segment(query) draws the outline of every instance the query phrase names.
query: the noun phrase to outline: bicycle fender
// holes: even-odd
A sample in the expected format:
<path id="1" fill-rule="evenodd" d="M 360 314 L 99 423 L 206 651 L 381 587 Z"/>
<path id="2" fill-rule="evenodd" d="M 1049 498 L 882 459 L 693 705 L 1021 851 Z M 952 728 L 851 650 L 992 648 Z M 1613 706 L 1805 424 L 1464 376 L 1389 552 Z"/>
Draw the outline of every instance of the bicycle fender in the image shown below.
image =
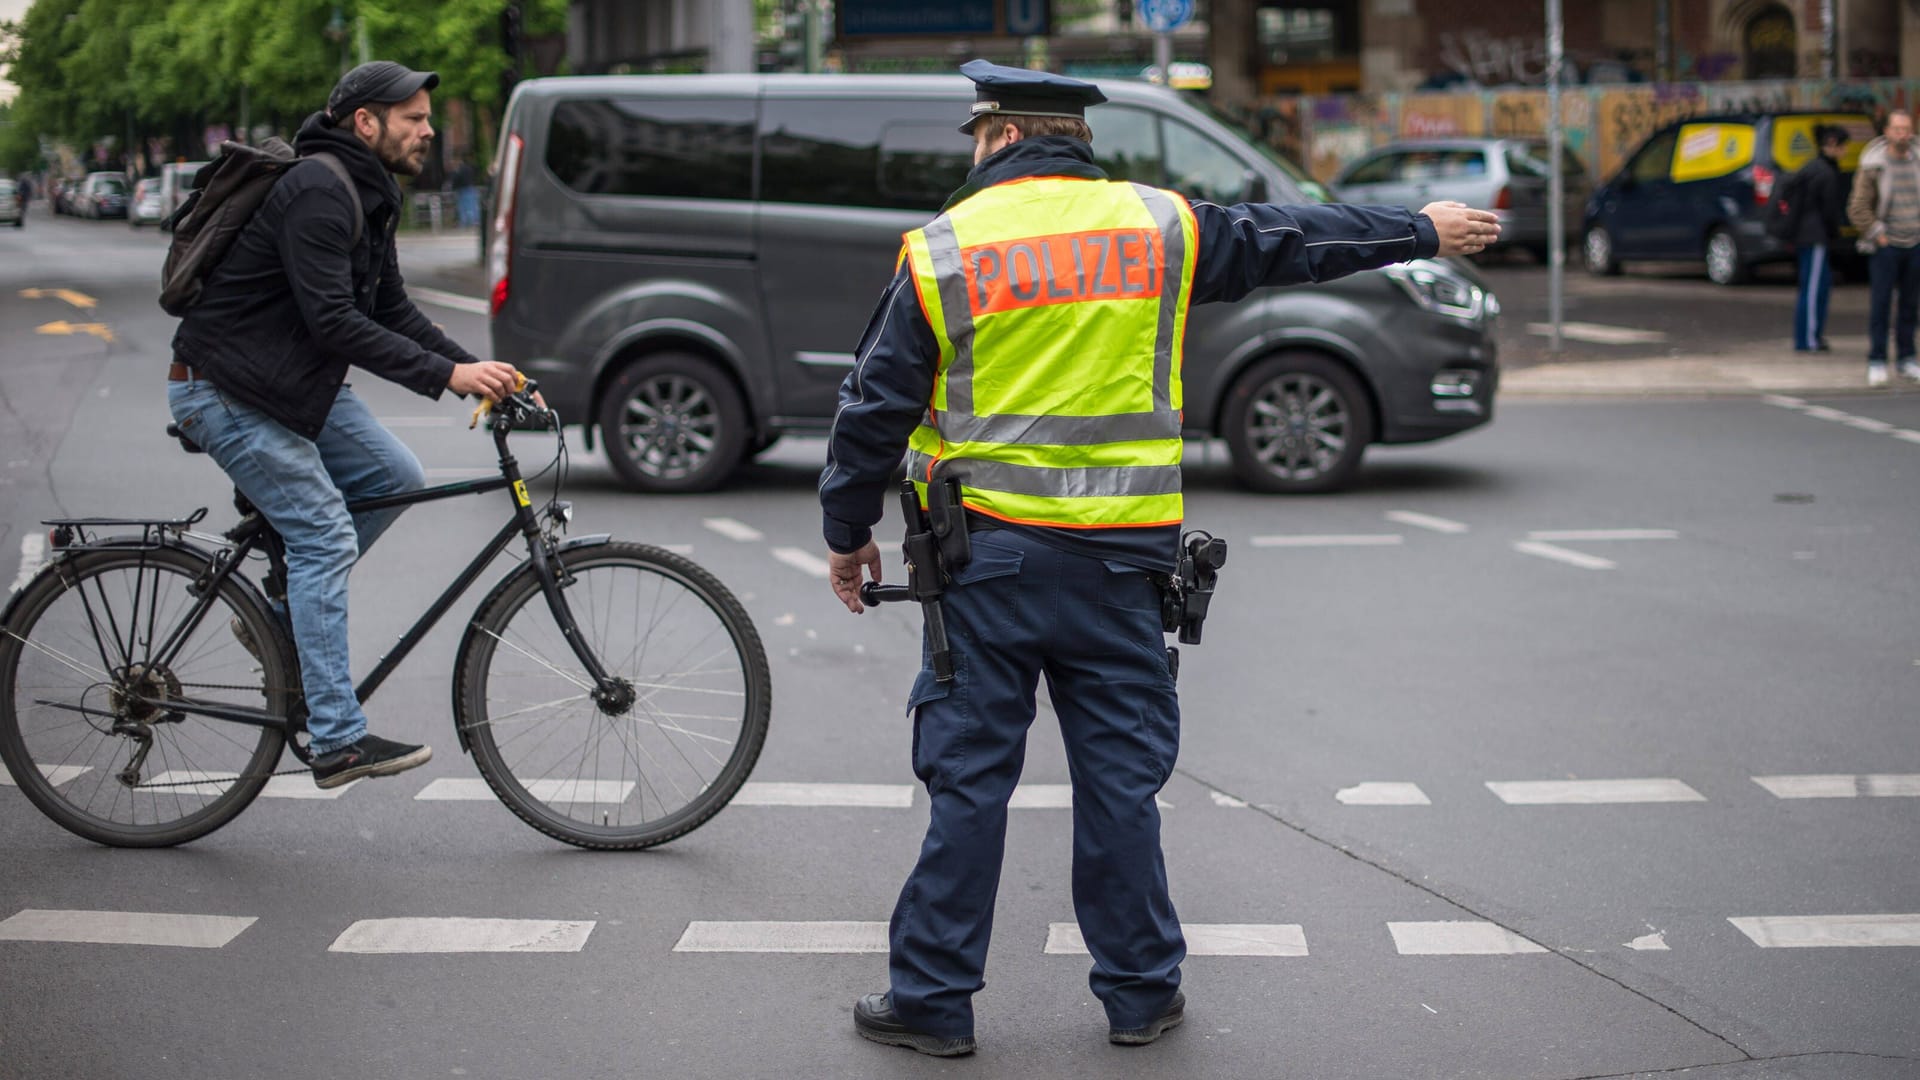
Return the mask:
<path id="1" fill-rule="evenodd" d="M 452 715 L 458 718 L 461 691 L 460 680 L 466 655 L 477 632 L 478 620 L 470 617 L 457 650 L 453 676 L 451 680 Z M 502 576 L 474 609 L 476 615 L 488 609 L 515 581 L 533 572 L 530 563 L 521 563 Z M 602 546 L 612 542 L 613 534 L 591 534 L 566 539 L 553 548 L 552 555 L 557 557 L 574 550 Z M 471 754 L 471 743 L 467 728 L 456 722 L 456 734 L 462 754 Z"/>

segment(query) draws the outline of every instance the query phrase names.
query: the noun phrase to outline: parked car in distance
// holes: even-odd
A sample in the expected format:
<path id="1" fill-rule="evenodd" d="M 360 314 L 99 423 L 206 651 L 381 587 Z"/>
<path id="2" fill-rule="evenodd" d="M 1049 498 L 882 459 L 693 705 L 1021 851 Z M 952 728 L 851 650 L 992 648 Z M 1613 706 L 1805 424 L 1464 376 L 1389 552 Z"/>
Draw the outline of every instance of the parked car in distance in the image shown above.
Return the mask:
<path id="1" fill-rule="evenodd" d="M 75 181 L 63 178 L 51 180 L 51 188 L 49 194 L 50 204 L 55 215 L 70 215 L 74 213 L 72 202 L 75 185 Z"/>
<path id="2" fill-rule="evenodd" d="M 94 172 L 83 179 L 76 201 L 81 216 L 96 219 L 126 217 L 128 210 L 128 189 L 124 175 L 117 172 Z"/>
<path id="3" fill-rule="evenodd" d="M 162 166 L 159 179 L 160 201 L 163 221 L 171 217 L 187 199 L 197 172 L 209 162 L 203 161 L 166 163 Z"/>
<path id="4" fill-rule="evenodd" d="M 1583 260 L 1589 272 L 1598 275 L 1618 274 L 1623 261 L 1705 261 L 1708 278 L 1726 286 L 1749 280 L 1756 265 L 1793 259 L 1794 247 L 1773 237 L 1767 229 L 1766 209 L 1777 185 L 1816 155 L 1813 133 L 1819 123 L 1846 128 L 1850 138 L 1839 164 L 1849 186 L 1861 151 L 1874 134 L 1871 118 L 1861 112 L 1794 112 L 1705 115 L 1669 124 L 1650 134 L 1614 175 L 1592 193 L 1583 216 Z M 1842 235 L 1855 236 L 1849 226 Z"/>
<path id="5" fill-rule="evenodd" d="M 1417 210 L 1434 201 L 1452 200 L 1496 212 L 1503 228 L 1497 249 L 1525 249 L 1544 262 L 1549 254 L 1549 148 L 1545 140 L 1513 138 L 1449 138 L 1399 141 L 1379 148 L 1351 163 L 1333 180 L 1332 189 L 1343 202 L 1400 205 Z M 1576 153 L 1562 145 L 1563 198 L 1561 207 L 1564 235 L 1569 242 L 1579 237 L 1580 214 L 1591 186 L 1585 166 Z"/>
<path id="6" fill-rule="evenodd" d="M 134 229 L 146 224 L 157 224 L 162 220 L 159 178 L 145 178 L 136 182 L 127 213 L 129 224 Z"/>
<path id="7" fill-rule="evenodd" d="M 0 177 L 0 224 L 10 224 L 16 227 L 22 227 L 24 218 L 25 209 L 22 205 L 15 180 Z"/>
<path id="8" fill-rule="evenodd" d="M 568 77 L 522 81 L 512 95 L 493 172 L 489 259 L 492 355 L 528 371 L 561 415 L 602 439 L 618 476 L 637 491 L 675 492 L 711 489 L 785 432 L 828 432 L 859 335 L 894 269 L 903 233 L 926 224 L 972 167 L 972 140 L 955 131 L 973 99 L 966 80 L 940 76 L 691 75 Z M 1239 303 L 1195 306 L 1186 325 L 1183 416 L 1190 435 L 1224 437 L 1238 478 L 1260 491 L 1330 491 L 1351 480 L 1368 444 L 1432 441 L 1489 421 L 1498 377 L 1493 322 L 1499 305 L 1471 274 L 1446 261 L 1424 260 L 1315 286 L 1259 290 Z M 1101 84 L 1110 101 L 1090 111 L 1095 156 L 1111 177 L 1170 187 L 1212 203 L 1317 201 L 1297 167 L 1174 91 L 1115 79 Z"/>

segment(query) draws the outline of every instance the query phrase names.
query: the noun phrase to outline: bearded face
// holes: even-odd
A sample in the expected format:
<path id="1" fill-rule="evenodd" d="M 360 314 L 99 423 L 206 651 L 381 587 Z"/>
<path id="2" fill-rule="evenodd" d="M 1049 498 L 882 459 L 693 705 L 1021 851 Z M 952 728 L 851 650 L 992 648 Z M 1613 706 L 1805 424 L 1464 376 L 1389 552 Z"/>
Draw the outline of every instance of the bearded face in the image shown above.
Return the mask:
<path id="1" fill-rule="evenodd" d="M 357 119 L 356 129 L 388 171 L 397 175 L 416 176 L 422 172 L 435 133 L 430 122 L 430 105 L 428 92 L 423 89 L 405 101 L 391 105 L 383 114 L 367 110 Z"/>

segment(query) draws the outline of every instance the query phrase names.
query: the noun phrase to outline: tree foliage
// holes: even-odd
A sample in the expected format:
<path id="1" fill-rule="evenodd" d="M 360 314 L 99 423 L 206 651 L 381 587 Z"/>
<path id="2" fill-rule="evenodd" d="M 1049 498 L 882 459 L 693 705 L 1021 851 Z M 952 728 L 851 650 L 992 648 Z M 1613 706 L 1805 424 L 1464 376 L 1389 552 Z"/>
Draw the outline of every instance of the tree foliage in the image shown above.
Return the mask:
<path id="1" fill-rule="evenodd" d="M 418 69 L 434 69 L 442 78 L 436 97 L 464 99 L 481 109 L 497 112 L 502 102 L 502 79 L 511 64 L 500 39 L 502 0 L 36 0 L 17 24 L 0 25 L 0 61 L 19 90 L 7 128 L 0 132 L 0 152 L 15 158 L 20 145 L 36 146 L 40 136 L 88 144 L 102 139 L 193 131 L 208 123 L 238 124 L 244 109 L 256 123 L 275 117 L 288 127 L 319 108 L 344 67 L 356 62 L 362 33 L 371 57 L 393 59 Z M 568 0 L 522 0 L 525 37 L 534 38 L 565 32 Z"/>

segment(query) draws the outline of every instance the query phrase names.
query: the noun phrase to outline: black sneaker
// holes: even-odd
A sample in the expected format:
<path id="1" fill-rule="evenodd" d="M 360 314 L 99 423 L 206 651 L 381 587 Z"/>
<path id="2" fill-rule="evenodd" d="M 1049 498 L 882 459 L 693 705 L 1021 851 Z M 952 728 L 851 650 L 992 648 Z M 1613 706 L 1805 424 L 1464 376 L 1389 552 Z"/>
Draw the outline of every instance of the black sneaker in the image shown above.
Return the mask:
<path id="1" fill-rule="evenodd" d="M 431 747 L 398 743 L 368 734 L 352 744 L 314 758 L 311 766 L 316 786 L 323 789 L 337 787 L 364 777 L 389 776 L 426 764 L 432 757 Z"/>
<path id="2" fill-rule="evenodd" d="M 977 1044 L 972 1036 L 946 1037 L 912 1031 L 901 1020 L 891 1007 L 890 994 L 868 994 L 858 1000 L 854 1010 L 855 1028 L 861 1037 L 880 1044 L 905 1047 L 926 1055 L 941 1057 L 961 1056 L 975 1052 Z"/>
<path id="3" fill-rule="evenodd" d="M 1151 1043 L 1168 1030 L 1181 1024 L 1184 1019 L 1184 994 L 1177 990 L 1165 1009 L 1151 1021 L 1142 1027 L 1125 1029 L 1110 1027 L 1109 1042 L 1118 1045 L 1145 1045 Z"/>

